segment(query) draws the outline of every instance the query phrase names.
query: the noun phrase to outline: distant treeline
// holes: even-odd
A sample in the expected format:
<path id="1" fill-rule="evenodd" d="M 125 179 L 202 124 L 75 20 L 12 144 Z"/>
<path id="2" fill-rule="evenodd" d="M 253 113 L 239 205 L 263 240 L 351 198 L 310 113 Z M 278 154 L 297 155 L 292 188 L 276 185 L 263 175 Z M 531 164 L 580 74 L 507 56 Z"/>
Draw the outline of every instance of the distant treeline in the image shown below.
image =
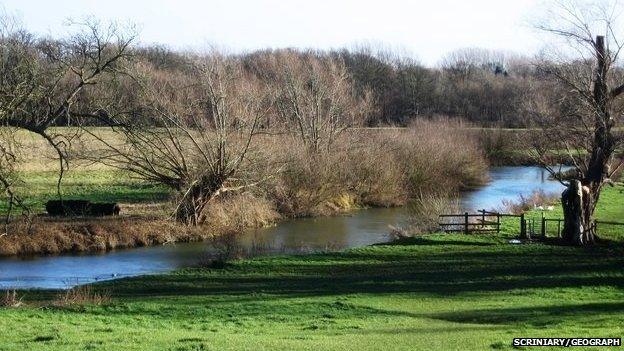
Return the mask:
<path id="1" fill-rule="evenodd" d="M 524 127 L 531 125 L 523 105 L 526 95 L 530 93 L 533 81 L 539 80 L 538 73 L 533 69 L 529 58 L 518 55 L 481 49 L 461 49 L 447 55 L 436 68 L 425 67 L 418 60 L 396 54 L 388 50 L 378 50 L 368 47 L 327 51 L 290 49 L 262 50 L 236 55 L 244 64 L 248 72 L 266 79 L 271 79 L 276 76 L 275 67 L 271 62 L 275 56 L 286 55 L 306 61 L 312 58 L 324 61 L 337 61 L 346 68 L 355 93 L 361 96 L 371 94 L 373 108 L 369 111 L 365 122 L 368 126 L 391 125 L 408 125 L 413 118 L 442 116 L 458 117 L 477 124 L 487 126 Z M 159 74 L 184 74 L 189 57 L 199 55 L 174 51 L 164 46 L 144 46 L 133 49 L 134 59 L 147 61 Z M 125 100 L 131 102 L 134 89 L 129 87 Z M 62 125 L 68 121 L 57 121 Z"/>
<path id="2" fill-rule="evenodd" d="M 552 82 L 557 75 L 547 69 L 549 65 L 559 69 L 568 69 L 559 64 L 545 62 L 537 57 L 529 57 L 513 53 L 475 48 L 458 49 L 445 55 L 435 67 L 426 67 L 413 57 L 391 49 L 366 46 L 330 50 L 268 49 L 233 54 L 216 51 L 185 52 L 158 45 L 137 45 L 138 34 L 112 27 L 98 31 L 79 30 L 64 39 L 38 36 L 0 16 L 0 81 L 6 92 L 1 101 L 4 110 L 1 117 L 3 124 L 38 131 L 54 125 L 94 125 L 110 123 L 109 115 L 117 113 L 134 114 L 138 122 L 145 117 L 145 103 L 140 101 L 140 84 L 146 79 L 157 80 L 167 84 L 200 89 L 193 66 L 196 62 L 218 55 L 243 66 L 245 71 L 242 80 L 259 79 L 268 83 L 269 99 L 278 100 L 288 95 L 287 86 L 300 84 L 314 93 L 315 87 L 340 85 L 341 93 L 349 92 L 351 98 L 364 101 L 366 106 L 365 119 L 357 119 L 358 125 L 375 126 L 391 125 L 400 126 L 409 125 L 411 120 L 443 116 L 462 119 L 481 126 L 520 127 L 536 126 L 531 121 L 530 104 L 540 100 L 534 97 L 549 96 L 558 101 Z M 282 112 L 278 107 L 269 114 L 275 117 L 264 122 L 263 127 L 279 127 L 283 120 L 278 117 Z M 571 61 L 574 70 L 591 72 L 590 63 Z M 288 66 L 300 72 L 290 77 L 284 67 L 286 61 Z M 98 29 L 87 24 L 84 29 Z"/>

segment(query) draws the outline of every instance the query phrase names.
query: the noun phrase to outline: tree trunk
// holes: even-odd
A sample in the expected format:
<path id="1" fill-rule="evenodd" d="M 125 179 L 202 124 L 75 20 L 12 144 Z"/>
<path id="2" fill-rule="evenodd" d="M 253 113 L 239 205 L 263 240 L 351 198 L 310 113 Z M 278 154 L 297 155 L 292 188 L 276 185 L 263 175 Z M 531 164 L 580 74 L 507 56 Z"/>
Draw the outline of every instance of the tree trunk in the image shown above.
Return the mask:
<path id="1" fill-rule="evenodd" d="M 612 95 L 609 91 L 607 83 L 607 71 L 610 63 L 604 36 L 597 36 L 595 42 L 596 69 L 594 78 L 593 99 L 595 118 L 592 146 L 587 164 L 587 168 L 581 180 L 572 180 L 568 187 L 562 194 L 562 202 L 564 213 L 564 224 L 563 237 L 570 243 L 578 245 L 593 244 L 596 240 L 596 228 L 593 216 L 596 205 L 599 198 L 602 186 L 609 173 L 609 164 L 613 156 L 615 145 L 612 129 L 614 121 L 610 113 Z"/>
<path id="2" fill-rule="evenodd" d="M 562 194 L 562 203 L 564 215 L 564 219 L 563 238 L 571 244 L 580 245 L 592 244 L 596 241 L 595 222 L 593 218 L 593 214 L 595 207 L 595 200 L 589 187 L 585 186 L 578 180 L 573 180 L 567 188 Z"/>
<path id="3" fill-rule="evenodd" d="M 203 216 L 203 212 L 206 206 L 216 195 L 222 187 L 224 182 L 224 178 L 219 176 L 211 176 L 207 177 L 203 177 L 192 183 L 179 201 L 173 215 L 176 221 L 189 225 L 194 226 L 202 223 L 204 219 Z"/>

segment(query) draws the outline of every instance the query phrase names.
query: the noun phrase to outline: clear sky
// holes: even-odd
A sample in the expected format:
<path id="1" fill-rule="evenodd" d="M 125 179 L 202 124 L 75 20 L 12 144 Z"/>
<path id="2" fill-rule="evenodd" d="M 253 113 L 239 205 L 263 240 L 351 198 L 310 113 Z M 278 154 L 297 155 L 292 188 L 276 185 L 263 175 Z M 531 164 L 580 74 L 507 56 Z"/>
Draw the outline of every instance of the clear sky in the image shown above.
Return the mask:
<path id="1" fill-rule="evenodd" d="M 435 65 L 444 54 L 454 49 L 465 47 L 478 47 L 508 50 L 531 54 L 540 48 L 537 36 L 527 23 L 538 5 L 538 0 L 307 0 L 125 0 L 0 0 L 4 11 L 17 15 L 30 30 L 40 33 L 60 34 L 68 29 L 62 24 L 69 18 L 79 19 L 89 15 L 105 20 L 131 21 L 139 26 L 141 43 L 159 43 L 182 49 L 202 47 L 210 43 L 238 50 L 245 50 L 266 47 L 296 47 L 333 48 L 365 42 L 380 43 L 410 53 L 428 65 Z"/>

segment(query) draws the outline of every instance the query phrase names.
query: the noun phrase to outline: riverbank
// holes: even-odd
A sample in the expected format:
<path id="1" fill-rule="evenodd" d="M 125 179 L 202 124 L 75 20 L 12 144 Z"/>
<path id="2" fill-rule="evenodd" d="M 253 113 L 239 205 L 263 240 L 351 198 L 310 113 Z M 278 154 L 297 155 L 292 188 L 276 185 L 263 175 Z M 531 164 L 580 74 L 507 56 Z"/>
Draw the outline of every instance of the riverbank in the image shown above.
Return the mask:
<path id="1" fill-rule="evenodd" d="M 6 350 L 62 350 L 79 349 L 102 350 L 118 349 L 133 350 L 205 350 L 209 349 L 232 350 L 250 349 L 259 350 L 377 350 L 392 345 L 394 349 L 474 350 L 511 348 L 513 337 L 620 337 L 624 331 L 623 275 L 624 251 L 621 245 L 599 246 L 588 248 L 565 247 L 540 244 L 511 245 L 504 236 L 427 235 L 398 244 L 371 246 L 337 253 L 268 257 L 232 262 L 223 269 L 187 269 L 167 274 L 119 280 L 94 285 L 90 294 L 102 294 L 101 304 L 60 302 L 55 291 L 24 291 L 17 294 L 23 298 L 21 308 L 0 308 L 0 328 L 11 331 L 0 336 L 0 346 Z"/>
<path id="2" fill-rule="evenodd" d="M 449 122 L 422 122 L 400 132 L 383 130 L 351 130 L 340 135 L 331 148 L 314 151 L 293 136 L 281 134 L 260 136 L 251 155 L 260 161 L 250 163 L 236 175 L 264 179 L 240 191 L 222 194 L 210 202 L 199 219 L 202 224 L 195 229 L 169 222 L 180 194 L 171 189 L 136 178 L 136 174 L 99 163 L 87 162 L 81 153 L 96 155 L 102 151 L 98 140 L 87 134 L 72 142 L 74 158 L 63 178 L 61 189 L 64 199 L 82 199 L 97 202 L 118 202 L 121 206 L 122 217 L 101 219 L 83 218 L 49 218 L 43 214 L 46 201 L 58 198 L 56 164 L 45 143 L 35 136 L 26 134 L 19 136 L 24 145 L 20 156 L 24 159 L 17 174 L 21 180 L 15 190 L 28 206 L 32 221 L 28 222 L 14 208 L 12 223 L 7 226 L 6 235 L 0 236 L 0 255 L 23 255 L 105 251 L 120 248 L 207 239 L 227 233 L 240 233 L 249 229 L 269 226 L 281 221 L 295 218 L 333 216 L 368 207 L 400 207 L 414 197 L 433 194 L 444 196 L 481 185 L 486 181 L 488 165 L 475 139 Z M 91 131 L 112 144 L 122 143 L 121 136 L 105 128 L 95 128 Z M 0 214 L 7 213 L 7 201 L 0 203 Z M 59 133 L 78 132 L 69 128 L 57 128 Z"/>
<path id="3" fill-rule="evenodd" d="M 180 225 L 162 218 L 134 217 L 122 217 L 120 218 L 99 218 L 62 220 L 45 218 L 37 219 L 31 224 L 20 222 L 14 223 L 8 227 L 9 234 L 0 237 L 0 256 L 19 256 L 52 255 L 64 253 L 93 253 L 172 243 L 193 242 L 211 239 L 219 229 L 204 227 L 189 227 Z"/>
<path id="4" fill-rule="evenodd" d="M 38 257 L 27 261 L 14 257 L 2 259 L 3 274 L 0 278 L 0 288 L 67 288 L 79 283 L 89 283 L 115 276 L 123 277 L 166 272 L 194 265 L 201 260 L 206 261 L 206 256 L 220 253 L 213 244 L 219 249 L 226 244 L 236 252 L 236 256 L 244 257 L 283 253 L 307 253 L 328 250 L 337 250 L 368 246 L 377 243 L 386 242 L 391 239 L 390 225 L 397 227 L 413 224 L 411 206 L 396 208 L 370 208 L 353 211 L 347 214 L 320 218 L 314 217 L 282 220 L 276 225 L 246 231 L 241 235 L 235 235 L 235 246 L 230 235 L 211 237 L 208 241 L 184 243 L 173 245 L 161 245 L 113 251 L 103 255 L 70 255 Z M 461 205 L 465 208 L 496 208 L 504 198 L 513 199 L 520 194 L 528 194 L 535 190 L 560 193 L 563 188 L 559 183 L 548 179 L 546 172 L 536 167 L 499 167 L 490 169 L 488 185 L 461 195 Z M 94 237 L 79 232 L 78 239 L 89 240 Z M 509 232 L 516 235 L 519 229 L 517 221 Z M 144 227 L 138 225 L 139 233 L 144 232 Z M 98 245 L 106 240 L 98 237 Z M 150 229 L 150 222 L 144 225 Z M 161 236 L 154 235 L 155 240 Z M 190 228 L 182 227 L 184 231 Z"/>

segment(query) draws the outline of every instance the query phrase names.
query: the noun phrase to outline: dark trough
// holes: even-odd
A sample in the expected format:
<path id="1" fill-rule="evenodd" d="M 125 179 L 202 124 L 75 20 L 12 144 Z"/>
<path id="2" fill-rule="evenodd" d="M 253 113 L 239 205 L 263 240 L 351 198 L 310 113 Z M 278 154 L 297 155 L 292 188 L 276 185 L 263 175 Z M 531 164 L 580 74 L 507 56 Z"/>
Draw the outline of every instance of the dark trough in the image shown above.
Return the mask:
<path id="1" fill-rule="evenodd" d="M 117 203 L 93 203 L 87 200 L 51 200 L 46 203 L 46 211 L 51 216 L 59 216 L 63 217 L 74 216 L 92 216 L 96 217 L 103 216 L 119 215 L 121 209 Z"/>

